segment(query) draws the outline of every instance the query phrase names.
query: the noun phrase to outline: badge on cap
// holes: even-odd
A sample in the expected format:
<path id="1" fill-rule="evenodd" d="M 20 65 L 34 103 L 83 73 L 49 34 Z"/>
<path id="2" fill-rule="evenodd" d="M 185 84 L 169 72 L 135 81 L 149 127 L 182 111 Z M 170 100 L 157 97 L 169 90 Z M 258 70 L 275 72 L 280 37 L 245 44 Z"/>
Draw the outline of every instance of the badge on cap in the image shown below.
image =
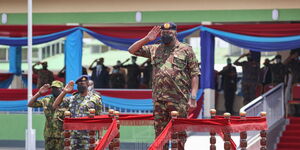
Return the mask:
<path id="1" fill-rule="evenodd" d="M 169 23 L 165 23 L 164 26 L 165 29 L 169 29 L 171 25 Z"/>
<path id="2" fill-rule="evenodd" d="M 82 81 L 86 81 L 87 80 L 85 76 L 84 78 L 83 76 Z"/>

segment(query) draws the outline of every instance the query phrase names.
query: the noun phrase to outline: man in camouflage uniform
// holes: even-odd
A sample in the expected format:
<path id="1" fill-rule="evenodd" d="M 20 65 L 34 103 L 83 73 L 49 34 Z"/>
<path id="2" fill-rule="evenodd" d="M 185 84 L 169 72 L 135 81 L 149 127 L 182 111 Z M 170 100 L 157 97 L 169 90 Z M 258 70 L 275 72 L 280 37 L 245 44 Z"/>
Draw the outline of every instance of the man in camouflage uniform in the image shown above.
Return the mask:
<path id="1" fill-rule="evenodd" d="M 84 117 L 89 115 L 89 109 L 95 109 L 95 114 L 100 116 L 102 104 L 101 101 L 101 96 L 89 91 L 88 88 L 89 84 L 88 81 L 88 76 L 84 75 L 77 79 L 75 83 L 77 84 L 78 92 L 69 97 L 64 98 L 66 94 L 71 92 L 73 90 L 74 82 L 70 81 L 67 86 L 63 89 L 63 91 L 56 99 L 53 105 L 54 108 L 57 108 L 59 106 L 66 108 L 71 112 L 71 117 L 73 118 Z M 72 149 L 77 150 L 84 150 L 88 149 L 89 145 L 88 131 L 73 131 L 71 135 L 71 141 Z"/>
<path id="2" fill-rule="evenodd" d="M 250 54 L 249 52 L 248 54 L 244 54 L 239 57 L 234 63 L 234 65 L 238 66 L 242 66 L 243 73 L 242 82 L 242 90 L 244 101 L 244 105 L 248 104 L 250 102 L 255 99 L 256 95 L 256 90 L 258 83 L 260 67 L 258 62 L 255 61 Z M 239 60 L 247 55 L 247 61 L 239 62 Z"/>
<path id="3" fill-rule="evenodd" d="M 37 88 L 39 88 L 43 86 L 45 84 L 51 84 L 54 79 L 54 76 L 52 71 L 48 70 L 48 66 L 47 62 L 39 62 L 35 64 L 32 67 L 33 72 L 35 75 L 36 73 L 38 77 L 37 82 Z M 42 65 L 42 69 L 36 69 L 35 67 L 40 64 Z"/>
<path id="4" fill-rule="evenodd" d="M 37 108 L 38 107 L 42 107 L 44 110 L 44 112 L 46 119 L 44 131 L 45 147 L 46 150 L 63 150 L 63 138 L 62 134 L 63 130 L 63 114 L 65 110 L 63 108 L 59 108 L 55 110 L 52 106 L 56 97 L 61 93 L 63 87 L 63 83 L 59 81 L 53 81 L 51 85 L 52 91 L 52 95 L 47 96 L 39 100 L 36 100 L 40 97 L 50 89 L 50 85 L 48 84 L 43 85 L 39 90 L 32 98 L 28 104 L 29 107 Z"/>
<path id="5" fill-rule="evenodd" d="M 165 23 L 160 27 L 156 26 L 142 39 L 133 44 L 129 49 L 129 53 L 139 56 L 150 58 L 153 66 L 153 91 L 152 96 L 154 103 L 154 123 L 156 138 L 161 133 L 171 118 L 170 113 L 172 111 L 179 111 L 179 118 L 186 118 L 189 107 L 194 109 L 196 106 L 196 95 L 197 93 L 199 80 L 198 75 L 200 74 L 197 60 L 191 47 L 186 44 L 179 42 L 176 37 L 177 31 L 176 33 L 177 26 L 173 23 Z M 179 135 L 180 142 L 179 143 L 179 149 L 184 149 L 184 144 L 186 140 L 186 133 L 182 131 Z M 159 34 L 161 35 L 162 43 L 158 44 L 143 46 L 147 43 L 156 39 Z M 168 149 L 166 144 L 164 149 Z"/>
<path id="6" fill-rule="evenodd" d="M 275 63 L 274 64 L 270 64 L 269 66 L 271 70 L 272 76 L 272 83 L 276 84 L 283 83 L 285 80 L 286 75 L 288 74 L 288 70 L 286 66 L 286 65 L 283 64 L 281 60 L 281 55 L 276 55 L 274 59 L 271 60 L 274 61 L 275 59 Z"/>

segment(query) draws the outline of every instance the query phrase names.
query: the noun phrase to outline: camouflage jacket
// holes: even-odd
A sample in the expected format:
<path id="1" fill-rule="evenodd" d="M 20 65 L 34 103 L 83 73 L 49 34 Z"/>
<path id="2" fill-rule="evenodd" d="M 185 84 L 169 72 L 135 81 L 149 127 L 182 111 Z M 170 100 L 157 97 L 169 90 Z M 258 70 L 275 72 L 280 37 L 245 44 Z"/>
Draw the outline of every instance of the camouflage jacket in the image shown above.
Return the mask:
<path id="1" fill-rule="evenodd" d="M 52 106 L 55 99 L 53 96 L 47 96 L 35 102 L 34 101 L 33 107 L 35 108 L 39 107 L 43 107 L 44 111 L 44 114 L 46 118 L 45 126 L 44 131 L 44 137 L 61 138 L 62 138 L 63 126 L 63 116 L 65 109 L 61 108 L 59 108 L 55 110 Z"/>
<path id="2" fill-rule="evenodd" d="M 61 105 L 61 107 L 68 109 L 71 113 L 71 117 L 73 118 L 84 117 L 89 115 L 89 109 L 95 109 L 96 112 L 95 113 L 96 115 L 100 115 L 102 108 L 102 101 L 101 96 L 96 94 L 92 92 L 89 92 L 87 96 L 81 96 L 80 93 L 76 93 L 76 94 L 69 97 L 64 98 L 63 102 Z"/>
<path id="3" fill-rule="evenodd" d="M 152 82 L 153 94 L 152 96 L 154 101 L 168 101 L 172 102 L 179 103 L 180 101 L 187 102 L 189 98 L 191 89 L 191 80 L 193 76 L 197 76 L 200 74 L 198 62 L 194 53 L 191 47 L 185 44 L 178 42 L 174 47 L 168 47 L 163 44 L 157 44 L 144 46 L 139 50 L 135 54 L 135 55 L 144 57 L 151 58 L 151 62 L 153 66 Z"/>

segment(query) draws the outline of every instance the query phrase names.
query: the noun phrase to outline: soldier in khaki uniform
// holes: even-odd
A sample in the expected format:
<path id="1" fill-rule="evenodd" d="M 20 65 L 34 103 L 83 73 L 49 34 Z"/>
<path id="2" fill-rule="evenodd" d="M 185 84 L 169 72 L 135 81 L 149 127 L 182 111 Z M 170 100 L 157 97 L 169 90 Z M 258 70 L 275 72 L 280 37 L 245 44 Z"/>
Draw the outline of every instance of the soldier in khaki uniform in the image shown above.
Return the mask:
<path id="1" fill-rule="evenodd" d="M 153 91 L 152 96 L 154 103 L 154 125 L 156 134 L 156 138 L 161 133 L 171 118 L 170 113 L 172 111 L 179 111 L 179 118 L 186 118 L 188 114 L 187 113 L 189 108 L 196 108 L 196 96 L 198 88 L 199 79 L 198 76 L 200 73 L 198 65 L 198 62 L 192 49 L 189 45 L 179 42 L 176 37 L 177 33 L 176 31 L 177 27 L 175 23 L 166 23 L 161 26 L 156 26 L 143 38 L 132 45 L 129 49 L 129 53 L 139 56 L 150 58 L 153 66 L 153 78 L 152 85 Z M 184 144 L 186 140 L 186 133 L 182 131 L 179 135 L 180 140 L 179 149 L 184 149 Z M 160 33 L 162 44 L 146 45 L 149 42 L 155 40 Z M 168 149 L 166 144 L 164 149 Z"/>
<path id="2" fill-rule="evenodd" d="M 44 131 L 45 147 L 46 150 L 63 150 L 63 138 L 62 134 L 63 130 L 63 114 L 65 110 L 61 108 L 55 110 L 52 106 L 53 103 L 55 99 L 61 92 L 63 87 L 63 83 L 59 81 L 53 81 L 51 85 L 47 84 L 43 85 L 39 90 L 32 98 L 28 104 L 29 107 L 33 107 L 35 108 L 39 107 L 43 107 L 46 119 Z M 39 100 L 36 100 L 43 94 L 47 92 L 51 87 L 52 91 L 52 95 L 47 96 Z"/>
<path id="3" fill-rule="evenodd" d="M 88 76 L 84 75 L 80 77 L 76 80 L 76 81 L 78 92 L 69 97 L 64 98 L 66 94 L 71 92 L 73 90 L 74 82 L 72 81 L 64 88 L 62 93 L 58 96 L 53 104 L 53 107 L 56 108 L 59 106 L 68 109 L 71 113 L 71 117 L 73 118 L 84 117 L 89 115 L 89 109 L 95 109 L 95 113 L 96 115 L 100 115 L 102 108 L 101 96 L 92 91 L 88 90 L 89 84 Z M 87 150 L 89 147 L 89 142 L 88 131 L 86 130 L 84 131 L 72 131 L 71 137 L 72 149 L 77 150 Z"/>

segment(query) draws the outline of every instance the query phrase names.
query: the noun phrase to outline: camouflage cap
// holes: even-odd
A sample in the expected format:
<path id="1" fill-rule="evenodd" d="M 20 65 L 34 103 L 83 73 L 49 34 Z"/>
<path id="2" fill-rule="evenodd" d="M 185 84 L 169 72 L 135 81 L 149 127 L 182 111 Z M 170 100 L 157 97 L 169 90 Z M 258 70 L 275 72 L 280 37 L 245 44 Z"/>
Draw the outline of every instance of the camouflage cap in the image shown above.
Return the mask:
<path id="1" fill-rule="evenodd" d="M 161 27 L 162 30 L 177 30 L 177 25 L 175 23 L 171 22 L 169 22 L 162 24 Z"/>
<path id="2" fill-rule="evenodd" d="M 63 83 L 60 81 L 56 80 L 52 82 L 51 87 L 63 88 L 61 87 L 63 87 Z"/>
<path id="3" fill-rule="evenodd" d="M 89 76 L 85 75 L 83 75 L 79 77 L 75 82 L 77 84 L 79 82 L 88 81 L 89 80 Z"/>

